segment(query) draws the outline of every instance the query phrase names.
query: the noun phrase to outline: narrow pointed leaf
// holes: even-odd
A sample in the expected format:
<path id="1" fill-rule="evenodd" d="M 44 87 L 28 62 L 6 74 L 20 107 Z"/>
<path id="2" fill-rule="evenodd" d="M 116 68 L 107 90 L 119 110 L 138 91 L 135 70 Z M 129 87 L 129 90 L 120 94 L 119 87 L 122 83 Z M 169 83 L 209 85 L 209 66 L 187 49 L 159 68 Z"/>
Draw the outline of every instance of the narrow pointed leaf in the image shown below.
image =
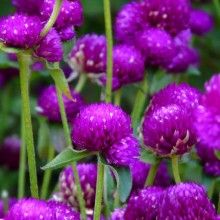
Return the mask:
<path id="1" fill-rule="evenodd" d="M 50 162 L 41 168 L 44 170 L 51 170 L 64 167 L 67 165 L 71 164 L 73 162 L 77 162 L 77 161 L 86 157 L 92 154 L 90 153 L 92 152 L 84 151 L 75 151 L 71 148 L 69 147 L 63 151 L 58 155 Z"/>
<path id="2" fill-rule="evenodd" d="M 158 159 L 150 150 L 143 148 L 140 150 L 140 160 L 147 163 L 154 164 L 158 162 Z"/>
<path id="3" fill-rule="evenodd" d="M 217 151 L 216 149 L 215 153 L 216 157 L 220 160 L 220 151 Z"/>

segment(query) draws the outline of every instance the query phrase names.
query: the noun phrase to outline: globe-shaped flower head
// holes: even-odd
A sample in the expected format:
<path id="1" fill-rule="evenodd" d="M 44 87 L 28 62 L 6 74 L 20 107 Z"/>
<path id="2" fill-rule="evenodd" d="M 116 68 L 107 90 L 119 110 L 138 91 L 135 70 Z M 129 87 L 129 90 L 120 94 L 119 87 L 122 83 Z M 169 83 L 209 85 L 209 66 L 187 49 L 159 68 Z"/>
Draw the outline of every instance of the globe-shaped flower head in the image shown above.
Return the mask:
<path id="1" fill-rule="evenodd" d="M 123 220 L 124 218 L 124 213 L 125 209 L 123 208 L 118 208 L 114 210 L 111 214 L 111 216 L 109 220 Z"/>
<path id="2" fill-rule="evenodd" d="M 89 208 L 94 208 L 95 200 L 96 181 L 97 177 L 97 166 L 94 164 L 89 163 L 91 164 L 79 164 L 77 165 L 77 169 L 79 174 L 81 187 L 82 189 L 86 207 Z M 68 166 L 70 167 L 66 167 L 60 175 L 59 180 L 59 186 L 62 200 L 67 203 L 76 208 L 79 208 L 78 198 L 77 193 L 75 181 L 72 167 Z"/>
<path id="3" fill-rule="evenodd" d="M 77 40 L 76 43 L 73 48 L 68 57 L 68 62 L 71 68 L 77 72 L 78 73 L 96 73 L 94 74 L 104 73 L 106 70 L 106 39 L 104 35 L 99 36 L 95 34 L 91 34 L 93 35 L 86 35 Z"/>
<path id="4" fill-rule="evenodd" d="M 167 219 L 169 220 L 174 219 L 187 219 L 185 220 L 196 219 L 205 220 L 207 219 L 214 220 L 217 216 L 213 205 L 207 196 L 204 187 L 198 185 L 194 183 L 181 183 L 177 185 L 171 186 L 165 190 L 161 199 L 158 215 L 158 220 L 162 220 Z"/>
<path id="5" fill-rule="evenodd" d="M 39 97 L 36 109 L 39 114 L 44 116 L 50 120 L 52 121 L 59 122 L 61 121 L 61 116 L 59 106 L 58 98 L 55 86 L 49 86 L 49 87 L 45 89 Z M 68 99 L 65 95 L 62 96 L 64 101 L 65 108 L 68 121 L 71 122 L 78 112 L 84 105 L 84 104 L 83 100 L 79 93 L 75 93 L 72 89 L 71 91 L 70 89 L 73 100 Z"/>
<path id="6" fill-rule="evenodd" d="M 78 149 L 86 149 L 90 151 L 98 151 L 103 153 L 105 157 L 109 164 L 115 164 L 123 166 L 129 165 L 139 155 L 138 152 L 139 149 L 137 140 L 133 137 L 132 133 L 131 124 L 131 120 L 129 116 L 119 107 L 111 104 L 99 103 L 101 104 L 92 104 L 82 109 L 78 114 L 73 121 L 73 127 L 71 136 L 74 146 Z"/>
<path id="7" fill-rule="evenodd" d="M 197 138 L 193 124 L 194 118 L 194 112 L 198 105 L 199 94 L 196 90 L 185 84 L 178 85 L 172 84 L 171 85 L 160 91 L 153 98 L 145 114 L 143 126 L 143 132 L 144 144 L 158 154 L 163 157 L 168 157 L 174 154 L 181 155 L 185 153 L 191 149 L 193 145 L 197 142 Z"/>

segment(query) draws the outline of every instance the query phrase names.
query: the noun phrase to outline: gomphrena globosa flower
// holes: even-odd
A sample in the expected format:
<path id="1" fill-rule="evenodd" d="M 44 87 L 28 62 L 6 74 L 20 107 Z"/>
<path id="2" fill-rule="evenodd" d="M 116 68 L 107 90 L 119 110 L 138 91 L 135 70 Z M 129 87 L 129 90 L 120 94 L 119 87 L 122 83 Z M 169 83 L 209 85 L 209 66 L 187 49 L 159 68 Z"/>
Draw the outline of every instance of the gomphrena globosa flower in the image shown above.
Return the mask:
<path id="1" fill-rule="evenodd" d="M 16 136 L 15 135 L 5 138 L 4 140 L 0 147 L 0 165 L 4 165 L 11 169 L 18 169 L 19 165 L 19 160 L 21 143 L 20 139 Z"/>
<path id="2" fill-rule="evenodd" d="M 44 89 L 38 100 L 36 110 L 39 114 L 44 116 L 50 120 L 53 121 L 57 122 L 61 122 L 61 116 L 59 106 L 58 98 L 55 86 L 52 85 L 45 89 Z M 63 98 L 64 103 L 67 117 L 68 121 L 71 122 L 78 112 L 84 105 L 83 99 L 82 98 L 80 94 L 76 93 L 71 89 L 70 89 L 73 100 L 68 99 L 65 95 L 62 96 Z"/>
<path id="3" fill-rule="evenodd" d="M 109 220 L 124 220 L 124 214 L 125 208 L 118 208 L 116 209 L 112 212 L 110 217 Z"/>
<path id="4" fill-rule="evenodd" d="M 95 103 L 87 106 L 80 111 L 74 119 L 72 125 L 73 127 L 71 136 L 74 146 L 78 149 L 85 149 L 89 151 L 98 151 L 103 153 L 105 157 L 109 164 L 113 164 L 121 166 L 129 165 L 131 161 L 135 160 L 139 153 L 138 154 L 139 149 L 138 142 L 132 135 L 131 120 L 129 116 L 119 107 L 111 104 L 99 103 L 100 104 Z"/>
<path id="5" fill-rule="evenodd" d="M 201 158 L 205 165 L 205 171 L 213 175 L 220 175 L 220 165 L 219 161 L 215 155 L 215 151 L 220 151 L 219 140 L 220 142 L 220 126 L 219 122 L 220 114 L 220 106 L 219 102 L 220 98 L 220 74 L 215 74 L 205 85 L 205 93 L 201 99 L 201 103 L 196 113 L 196 117 L 195 126 L 197 134 L 200 140 L 200 142 L 197 148 L 198 154 Z"/>
<path id="6" fill-rule="evenodd" d="M 157 220 L 161 220 L 168 219 L 166 220 L 179 219 L 184 219 L 188 220 L 193 219 L 206 220 L 208 219 L 213 220 L 217 217 L 214 206 L 207 196 L 204 187 L 199 185 L 195 183 L 181 183 L 170 187 L 165 190 L 160 200 L 158 216 Z"/>
<path id="7" fill-rule="evenodd" d="M 101 73 L 103 74 L 106 70 L 106 39 L 104 35 L 100 35 L 92 34 L 90 35 L 88 34 L 78 39 L 75 44 L 68 57 L 68 62 L 71 68 L 77 72 L 78 73 L 93 73 L 97 74 Z"/>
<path id="8" fill-rule="evenodd" d="M 62 45 L 60 37 L 56 31 L 55 29 L 51 29 L 47 35 L 43 38 L 37 46 L 35 46 L 34 51 L 35 55 L 39 57 L 45 58 L 47 61 L 52 62 L 57 62 L 62 60 L 63 51 L 62 49 Z"/>
<path id="9" fill-rule="evenodd" d="M 178 86 L 174 84 L 171 84 L 157 93 L 153 98 L 146 112 L 144 117 L 143 128 L 143 134 L 144 144 L 155 152 L 159 155 L 163 157 L 168 157 L 174 154 L 181 155 L 185 153 L 191 149 L 193 145 L 197 142 L 197 138 L 194 126 L 193 127 L 194 117 L 194 113 L 198 106 L 199 92 L 196 90 L 185 84 L 181 84 Z"/>
<path id="10" fill-rule="evenodd" d="M 62 3 L 61 8 L 59 14 L 55 23 L 55 27 L 57 30 L 70 26 L 81 26 L 83 21 L 83 19 L 82 15 L 83 11 L 81 3 L 78 0 L 70 2 L 71 1 L 64 0 Z M 56 1 L 54 0 L 44 0 L 42 4 L 41 5 L 40 10 L 41 18 L 43 21 L 47 21 L 50 17 L 54 6 Z"/>
<path id="11" fill-rule="evenodd" d="M 148 29 L 150 26 L 146 19 L 145 12 L 143 6 L 138 2 L 130 2 L 132 3 L 125 4 L 121 10 L 119 12 L 116 18 L 114 29 L 115 29 L 115 37 L 119 42 L 128 43 L 133 43 L 136 33 L 143 30 L 144 29 Z"/>
<path id="12" fill-rule="evenodd" d="M 3 200 L 0 200 L 0 218 L 4 218 L 5 214 L 4 213 L 4 204 Z M 16 202 L 17 204 L 17 199 L 15 198 L 8 198 L 8 202 L 9 208 L 9 210 L 11 206 L 12 207 Z"/>
<path id="13" fill-rule="evenodd" d="M 113 82 L 112 89 L 115 90 L 120 88 L 121 86 L 141 81 L 143 79 L 145 63 L 144 57 L 142 55 L 139 50 L 137 50 L 134 46 L 130 45 L 120 44 L 122 45 L 118 45 L 114 46 L 113 51 Z M 106 83 L 106 75 L 104 75 L 100 80 L 104 82 L 105 85 Z"/>
<path id="14" fill-rule="evenodd" d="M 43 200 L 39 200 L 32 198 L 28 199 L 24 198 L 18 202 L 14 205 L 12 207 L 8 212 L 4 220 L 35 220 L 43 219 L 46 220 L 64 220 L 62 219 L 71 220 L 80 220 L 80 215 L 77 211 L 72 211 L 72 208 L 59 202 L 51 201 L 47 202 Z"/>
<path id="15" fill-rule="evenodd" d="M 190 16 L 190 28 L 193 34 L 201 36 L 202 35 L 204 35 L 211 31 L 213 27 L 213 20 L 212 16 L 209 15 L 206 11 L 199 9 L 191 9 Z"/>
<path id="16" fill-rule="evenodd" d="M 144 5 L 145 9 L 145 13 L 147 14 L 147 18 L 151 25 L 158 28 L 165 30 L 172 35 L 176 35 L 177 34 L 181 31 L 186 29 L 189 27 L 190 7 L 190 1 L 188 0 L 162 0 L 164 1 L 156 0 L 142 0 L 142 4 Z"/>
<path id="17" fill-rule="evenodd" d="M 166 32 L 165 31 L 158 28 L 152 28 L 152 29 L 141 31 L 135 38 L 135 44 L 138 49 L 144 54 L 146 62 L 154 66 L 158 66 L 163 65 L 167 63 L 170 63 L 173 57 L 175 56 L 176 52 L 174 41 L 172 37 Z"/>
<path id="18" fill-rule="evenodd" d="M 70 26 L 59 30 L 58 31 L 59 36 L 62 41 L 67 41 L 73 39 L 75 37 L 75 33 L 74 26 Z"/>
<path id="19" fill-rule="evenodd" d="M 35 45 L 39 43 L 40 39 L 40 33 L 42 29 L 42 25 L 40 19 L 36 16 L 29 16 L 22 14 L 14 14 L 16 15 L 9 16 L 6 18 L 1 18 L 0 21 L 0 41 L 4 43 L 6 45 L 10 47 L 16 47 L 24 49 L 29 49 L 33 47 Z"/>
<path id="20" fill-rule="evenodd" d="M 137 194 L 134 193 L 130 198 L 126 207 L 124 214 L 124 220 L 139 219 L 153 220 L 154 218 L 155 220 L 158 215 L 158 208 L 163 190 L 162 188 L 153 186 L 154 187 L 146 187 L 146 188 L 142 190 Z"/>
<path id="21" fill-rule="evenodd" d="M 78 172 L 80 180 L 81 187 L 83 192 L 83 196 L 85 201 L 86 208 L 90 208 L 90 209 L 94 208 L 95 200 L 96 183 L 97 175 L 97 167 L 95 164 L 89 163 L 87 164 L 78 164 L 77 167 Z M 77 191 L 74 178 L 73 170 L 71 166 L 69 166 L 64 169 L 60 175 L 59 179 L 59 183 L 60 195 L 63 202 L 67 203 L 76 208 L 79 208 L 78 198 L 77 193 Z"/>
<path id="22" fill-rule="evenodd" d="M 136 161 L 130 165 L 130 167 L 132 175 L 132 183 L 133 181 L 132 188 L 134 190 L 138 190 L 143 189 L 149 172 L 151 165 L 147 163 L 145 163 L 141 161 Z M 165 187 L 169 185 L 171 180 L 169 175 L 168 170 L 165 163 L 162 162 L 158 169 L 153 186 L 158 186 Z"/>

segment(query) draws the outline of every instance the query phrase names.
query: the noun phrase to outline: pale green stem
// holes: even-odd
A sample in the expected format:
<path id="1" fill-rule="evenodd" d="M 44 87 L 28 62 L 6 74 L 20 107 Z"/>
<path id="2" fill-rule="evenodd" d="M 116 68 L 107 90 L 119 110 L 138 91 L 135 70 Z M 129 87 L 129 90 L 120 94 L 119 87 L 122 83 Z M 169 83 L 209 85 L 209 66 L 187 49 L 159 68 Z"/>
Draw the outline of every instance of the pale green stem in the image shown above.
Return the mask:
<path id="1" fill-rule="evenodd" d="M 59 13 L 61 7 L 62 1 L 63 0 L 56 0 L 56 2 L 54 6 L 53 11 L 48 21 L 41 32 L 41 37 L 43 37 L 48 33 L 55 23 Z"/>
<path id="2" fill-rule="evenodd" d="M 218 205 L 217 212 L 220 216 L 220 192 L 219 194 Z"/>
<path id="3" fill-rule="evenodd" d="M 17 54 L 20 73 L 21 96 L 22 98 L 22 113 L 25 117 L 24 116 L 25 134 L 25 140 L 27 148 L 28 161 L 29 173 L 30 180 L 31 196 L 35 198 L 39 198 L 38 192 L 37 175 L 36 169 L 35 154 L 32 126 L 30 107 L 29 92 L 29 71 L 30 59 L 30 55 L 28 55 L 20 53 L 21 54 Z"/>
<path id="4" fill-rule="evenodd" d="M 180 183 L 181 181 L 179 173 L 179 169 L 178 162 L 179 157 L 178 155 L 174 155 L 171 157 L 172 163 L 172 168 L 174 177 L 176 184 Z"/>
<path id="5" fill-rule="evenodd" d="M 112 49 L 113 45 L 112 32 L 111 15 L 111 13 L 110 0 L 103 0 L 104 2 L 104 7 L 105 25 L 107 41 L 107 74 L 106 91 L 106 95 L 105 99 L 106 103 L 111 102 L 112 88 L 112 70 L 113 68 L 112 63 L 113 65 L 112 56 Z"/>
<path id="6" fill-rule="evenodd" d="M 148 86 L 147 79 L 147 73 L 146 73 L 142 82 L 142 85 L 143 91 L 139 89 L 136 96 L 135 102 L 132 113 L 131 115 L 133 128 L 136 128 L 138 122 L 140 118 L 141 113 L 143 109 L 147 96 L 147 90 Z"/>
<path id="7" fill-rule="evenodd" d="M 56 89 L 57 91 L 59 104 L 61 115 L 64 131 L 66 139 L 67 145 L 71 147 L 72 147 L 72 143 L 70 135 L 70 132 L 67 120 L 64 103 L 62 97 L 62 93 L 56 84 Z M 80 183 L 79 175 L 77 169 L 75 161 L 72 166 L 73 170 L 74 177 L 77 190 L 78 199 L 81 213 L 82 217 L 82 220 L 87 220 L 87 217 L 85 207 L 85 202 L 83 196 L 82 189 Z M 56 63 L 56 67 L 60 66 L 58 65 L 60 64 Z"/>
<path id="8" fill-rule="evenodd" d="M 214 179 L 211 183 L 211 184 L 208 190 L 208 194 L 207 192 L 209 199 L 210 197 L 210 201 L 212 199 L 215 189 L 216 184 L 216 180 Z"/>
<path id="9" fill-rule="evenodd" d="M 118 208 L 120 205 L 120 200 L 118 191 L 116 191 L 114 199 L 114 209 Z"/>
<path id="10" fill-rule="evenodd" d="M 6 215 L 8 211 L 9 207 L 8 198 L 8 192 L 5 190 L 3 190 L 2 193 L 3 204 L 4 210 L 4 215 Z"/>
<path id="11" fill-rule="evenodd" d="M 214 5 L 217 10 L 218 19 L 220 20 L 220 4 L 219 0 L 213 0 Z"/>
<path id="12" fill-rule="evenodd" d="M 122 91 L 122 89 L 120 89 L 116 91 L 115 94 L 114 105 L 116 105 L 120 106 L 121 97 Z"/>
<path id="13" fill-rule="evenodd" d="M 145 186 L 152 186 L 154 182 L 158 169 L 160 165 L 161 160 L 160 162 L 159 160 L 159 162 L 157 162 L 153 164 L 151 164 L 151 167 L 148 174 L 146 181 Z"/>
<path id="14" fill-rule="evenodd" d="M 20 199 L 24 197 L 25 186 L 25 182 L 26 166 L 26 149 L 25 138 L 25 134 L 24 117 L 22 113 L 21 118 L 21 143 L 20 154 L 19 169 L 18 186 L 18 199 Z"/>
<path id="15" fill-rule="evenodd" d="M 95 205 L 94 212 L 94 220 L 100 220 L 102 205 L 102 197 L 103 191 L 104 175 L 104 166 L 98 159 L 98 173 L 96 187 Z"/>
<path id="16" fill-rule="evenodd" d="M 76 91 L 74 92 L 79 92 L 77 93 L 81 92 L 85 84 L 87 79 L 86 74 L 82 73 L 82 75 L 81 73 L 77 84 L 74 90 Z"/>
<path id="17" fill-rule="evenodd" d="M 103 188 L 104 186 L 103 190 L 104 188 L 103 197 L 105 206 L 104 209 L 105 217 L 108 218 L 109 218 L 110 214 L 110 211 L 108 197 L 108 183 L 109 185 L 108 178 L 109 173 L 108 170 L 109 169 L 106 165 L 105 167 L 104 176 L 104 184 Z"/>
<path id="18" fill-rule="evenodd" d="M 44 174 L 42 186 L 41 191 L 41 199 L 47 199 L 48 191 L 49 184 L 51 179 L 52 170 L 46 170 Z M 49 162 L 54 158 L 55 152 L 53 146 L 50 145 L 49 147 L 48 154 L 48 162 Z"/>

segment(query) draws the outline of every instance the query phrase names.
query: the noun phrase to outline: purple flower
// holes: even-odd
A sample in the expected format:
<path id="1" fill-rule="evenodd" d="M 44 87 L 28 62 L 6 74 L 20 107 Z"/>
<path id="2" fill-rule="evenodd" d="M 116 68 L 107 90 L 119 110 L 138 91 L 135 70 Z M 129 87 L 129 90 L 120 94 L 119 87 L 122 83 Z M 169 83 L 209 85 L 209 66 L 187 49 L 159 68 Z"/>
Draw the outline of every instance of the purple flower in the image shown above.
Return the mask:
<path id="1" fill-rule="evenodd" d="M 172 219 L 202 219 L 200 220 L 212 219 L 214 220 L 217 216 L 213 205 L 207 196 L 204 187 L 200 186 L 195 183 L 181 183 L 177 185 L 171 186 L 165 190 L 160 200 L 158 216 L 157 220 Z"/>
<path id="2" fill-rule="evenodd" d="M 190 27 L 193 34 L 201 36 L 202 35 L 204 35 L 211 31 L 213 28 L 213 20 L 212 16 L 210 16 L 207 12 L 200 9 L 192 9 L 190 15 Z"/>
<path id="3" fill-rule="evenodd" d="M 59 122 L 61 121 L 61 117 L 60 112 L 58 99 L 57 95 L 56 88 L 55 86 L 51 85 L 43 91 L 39 98 L 36 109 L 39 114 L 44 116 L 48 118 L 48 119 L 52 121 Z M 72 90 L 70 90 L 72 96 L 76 101 L 68 99 L 65 95 L 62 96 L 63 98 L 64 103 L 68 121 L 71 122 L 78 112 L 84 105 L 84 103 L 80 94 L 76 93 Z"/>
<path id="4" fill-rule="evenodd" d="M 16 136 L 11 136 L 9 137 L 8 137 L 4 140 L 2 146 L 1 144 L 0 153 L 0 163 L 1 165 L 5 165 L 9 167 L 11 169 L 18 169 L 19 165 L 19 160 L 21 143 L 19 138 Z"/>
<path id="5" fill-rule="evenodd" d="M 42 27 L 42 25 L 39 18 L 34 16 L 29 16 L 21 14 L 15 14 L 15 15 L 0 19 L 0 41 L 10 47 L 16 47 L 24 49 L 29 49 L 33 47 L 35 45 L 39 43 L 40 39 L 40 34 Z"/>
<path id="6" fill-rule="evenodd" d="M 104 73 L 106 70 L 106 40 L 105 36 L 101 35 L 99 36 L 95 34 L 91 34 L 93 35 L 86 35 L 77 40 L 75 45 L 70 53 L 68 57 L 69 60 L 68 60 L 70 67 L 74 70 L 79 73 Z"/>
<path id="7" fill-rule="evenodd" d="M 75 36 L 74 26 L 70 27 L 72 26 L 65 28 L 59 30 L 58 33 L 62 41 L 67 41 L 73 39 Z"/>
<path id="8" fill-rule="evenodd" d="M 40 13 L 40 7 L 43 2 L 43 0 L 12 0 L 12 3 L 16 8 L 18 12 L 27 13 L 29 15 L 39 15 Z"/>
<path id="9" fill-rule="evenodd" d="M 69 2 L 71 1 L 64 0 L 61 6 L 61 8 L 55 24 L 56 29 L 60 29 L 65 28 L 69 26 L 81 26 L 83 21 L 82 12 L 83 12 L 82 7 L 80 1 L 75 1 Z M 55 0 L 44 0 L 42 4 L 41 5 L 40 12 L 41 10 L 41 18 L 43 21 L 47 21 L 51 15 L 55 2 Z"/>
<path id="10" fill-rule="evenodd" d="M 171 62 L 176 53 L 176 50 L 173 38 L 166 32 L 163 30 L 158 29 L 160 28 L 153 28 L 149 30 L 145 30 L 136 35 L 135 42 L 136 45 L 138 49 L 142 51 L 145 57 L 147 63 L 152 64 L 150 65 L 157 66 L 164 65 Z"/>
<path id="11" fill-rule="evenodd" d="M 172 35 L 176 35 L 177 34 L 181 31 L 186 29 L 189 27 L 190 7 L 190 1 L 188 0 L 162 0 L 164 1 L 156 0 L 142 0 L 143 3 L 145 8 L 145 13 L 147 14 L 147 18 L 150 24 L 155 27 L 165 30 Z"/>
<path id="12" fill-rule="evenodd" d="M 32 198 L 28 199 L 23 199 L 18 202 L 14 205 L 12 207 L 8 212 L 4 220 L 34 220 L 44 219 L 45 220 L 53 220 L 55 219 L 60 220 L 64 219 L 71 220 L 80 220 L 80 216 L 78 212 L 74 211 L 72 211 L 71 207 L 70 207 L 58 202 L 51 201 L 47 203 L 47 202 L 43 200 L 39 200 Z"/>
<path id="13" fill-rule="evenodd" d="M 124 220 L 124 215 L 125 209 L 123 208 L 118 208 L 114 210 L 111 214 L 111 216 L 109 220 Z"/>
<path id="14" fill-rule="evenodd" d="M 149 172 L 151 166 L 150 164 L 139 161 L 136 161 L 130 165 L 132 175 L 133 185 L 132 183 L 133 189 L 134 190 L 136 190 L 143 189 Z M 154 186 L 158 186 L 165 187 L 169 185 L 170 183 L 170 179 L 168 171 L 165 163 L 161 163 L 157 172 L 154 183 Z"/>
<path id="15" fill-rule="evenodd" d="M 144 65 L 145 61 L 143 56 L 142 55 L 139 50 L 137 50 L 134 46 L 124 45 L 118 45 L 113 48 L 113 79 L 114 77 L 113 84 L 113 90 L 115 90 L 124 85 L 141 81 L 143 79 L 144 69 Z M 105 75 L 99 80 L 104 81 L 104 84 L 106 84 L 106 75 Z"/>
<path id="16" fill-rule="evenodd" d="M 77 165 L 77 169 L 79 174 L 80 182 L 82 189 L 86 207 L 89 208 L 93 208 L 95 203 L 96 182 L 97 176 L 97 166 L 94 164 L 90 163 L 88 164 L 79 164 Z M 67 167 L 66 167 L 60 175 L 59 180 L 59 186 L 61 194 L 62 200 L 67 203 L 76 208 L 79 208 L 78 198 L 77 195 L 77 191 L 74 178 L 73 170 L 71 166 Z"/>
<path id="17" fill-rule="evenodd" d="M 125 165 L 129 165 L 130 161 L 135 160 L 135 158 L 138 154 L 138 149 L 137 141 L 132 137 L 131 120 L 129 116 L 119 107 L 111 104 L 99 103 L 101 104 L 92 104 L 86 107 L 80 111 L 73 121 L 72 139 L 74 146 L 78 149 L 86 149 L 90 151 L 102 151 L 106 157 L 106 160 L 117 165 L 121 165 L 127 163 L 129 163 Z"/>
<path id="18" fill-rule="evenodd" d="M 127 4 L 121 9 L 116 18 L 114 29 L 115 29 L 115 36 L 118 41 L 125 43 L 133 43 L 136 33 L 143 30 L 143 29 L 147 29 L 151 26 L 150 25 L 147 21 L 145 12 L 143 6 L 138 2 L 132 2 Z"/>
<path id="19" fill-rule="evenodd" d="M 43 58 L 50 62 L 59 62 L 62 58 L 63 53 L 61 40 L 58 34 L 55 30 L 56 29 L 51 29 L 49 32 L 40 42 L 34 49 L 35 55 Z"/>
<path id="20" fill-rule="evenodd" d="M 142 190 L 137 194 L 133 194 L 130 198 L 126 208 L 125 210 L 124 217 L 125 220 L 138 219 L 152 220 L 157 218 L 158 212 L 158 208 L 163 190 L 162 188 L 152 186 L 154 187 L 148 187 Z"/>
<path id="21" fill-rule="evenodd" d="M 4 213 L 4 205 L 3 200 L 0 200 L 0 218 L 4 218 L 5 214 Z M 9 208 L 11 208 L 17 201 L 17 199 L 15 198 L 9 198 L 8 201 Z"/>

